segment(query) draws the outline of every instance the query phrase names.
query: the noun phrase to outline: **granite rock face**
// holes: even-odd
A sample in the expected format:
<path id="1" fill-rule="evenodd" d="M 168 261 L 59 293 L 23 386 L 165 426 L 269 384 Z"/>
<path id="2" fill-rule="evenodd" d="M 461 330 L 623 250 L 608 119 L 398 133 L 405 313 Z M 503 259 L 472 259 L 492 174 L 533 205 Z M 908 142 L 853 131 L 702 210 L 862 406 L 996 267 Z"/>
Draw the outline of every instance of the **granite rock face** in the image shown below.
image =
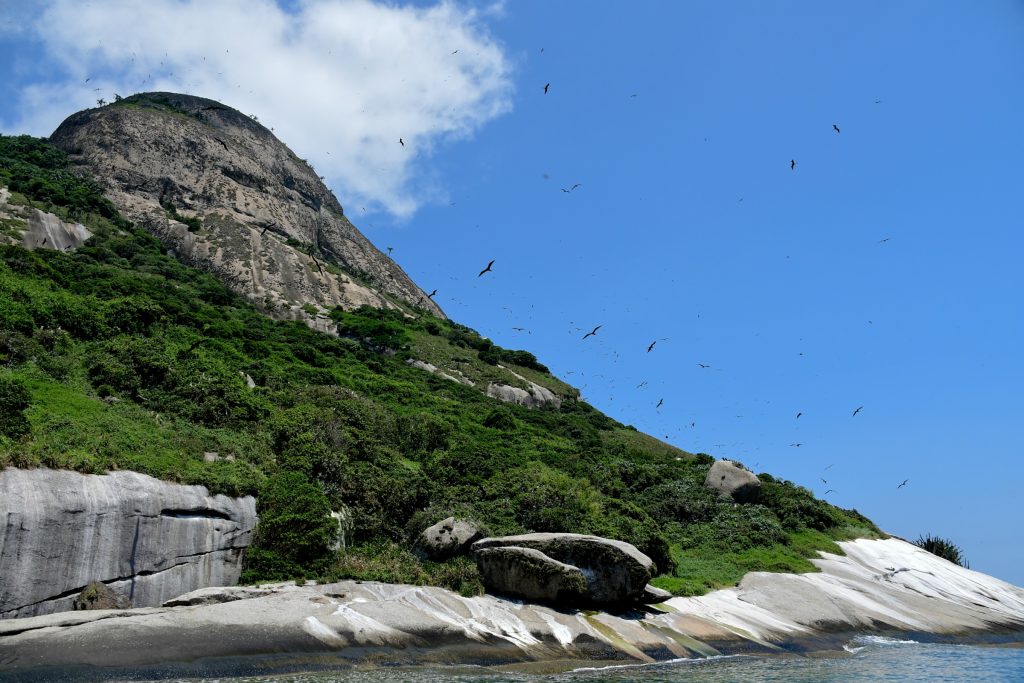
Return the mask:
<path id="1" fill-rule="evenodd" d="M 508 546 L 483 548 L 473 553 L 483 582 L 489 591 L 521 598 L 533 602 L 544 602 L 570 605 L 588 602 L 587 581 L 581 568 L 560 562 L 537 550 L 523 547 Z"/>
<path id="2" fill-rule="evenodd" d="M 394 261 L 374 247 L 345 216 L 342 206 L 313 169 L 253 118 L 213 100 L 173 93 L 142 93 L 103 107 L 82 111 L 67 118 L 49 138 L 68 154 L 73 163 L 84 166 L 106 186 L 106 194 L 125 216 L 154 233 L 185 262 L 214 274 L 229 287 L 274 318 L 303 320 L 316 329 L 332 332 L 333 323 L 323 314 L 338 305 L 350 310 L 365 304 L 381 308 L 393 307 L 386 294 L 444 317 L 442 312 Z M 200 230 L 192 230 L 175 216 L 202 221 Z"/>
<path id="3" fill-rule="evenodd" d="M 505 557 L 511 560 L 506 569 L 509 574 L 522 573 L 523 557 L 508 555 L 489 556 L 483 551 L 496 548 L 513 548 L 537 551 L 552 561 L 578 569 L 586 579 L 586 590 L 573 599 L 580 604 L 614 605 L 635 602 L 643 595 L 653 568 L 652 560 L 629 543 L 595 536 L 565 533 L 533 533 L 520 535 L 482 539 L 473 544 L 472 549 L 482 573 L 485 586 L 498 592 L 509 592 L 507 586 L 515 584 L 511 579 L 501 578 L 500 560 Z"/>
<path id="4" fill-rule="evenodd" d="M 1019 642 L 1024 623 L 1024 589 L 947 562 L 899 539 L 840 542 L 845 556 L 825 554 L 815 562 L 821 572 L 801 575 L 750 573 L 739 586 L 696 597 L 673 597 L 655 610 L 617 614 L 554 608 L 491 596 L 464 597 L 441 588 L 350 581 L 320 586 L 273 586 L 241 596 L 232 590 L 228 602 L 182 595 L 180 606 L 116 611 L 69 612 L 0 622 L 0 680 L 66 680 L 71 666 L 95 666 L 90 678 L 139 678 L 138 666 L 156 667 L 146 678 L 209 678 L 239 675 L 240 665 L 253 675 L 322 669 L 326 660 L 333 666 L 545 663 L 543 672 L 577 668 L 583 660 L 617 660 L 623 664 L 740 654 L 780 654 L 792 657 L 808 652 L 840 652 L 857 634 L 880 634 L 959 643 Z"/>
<path id="5" fill-rule="evenodd" d="M 478 525 L 470 521 L 449 517 L 429 527 L 422 532 L 419 544 L 432 561 L 441 561 L 457 555 L 465 554 L 472 543 L 484 536 L 483 532 Z"/>
<path id="6" fill-rule="evenodd" d="M 238 580 L 243 550 L 250 544 L 256 520 L 254 497 L 210 496 L 204 487 L 172 484 L 133 472 L 115 472 L 105 475 L 84 475 L 73 471 L 5 469 L 0 476 L 0 617 L 30 616 L 72 609 L 73 603 L 86 586 L 96 581 L 127 597 L 134 607 L 154 606 L 176 596 L 202 587 L 234 584 Z"/>
<path id="7" fill-rule="evenodd" d="M 710 469 L 705 480 L 705 486 L 715 491 L 723 498 L 731 498 L 738 503 L 755 502 L 761 486 L 760 480 L 751 472 L 728 460 L 723 459 L 715 462 Z"/>

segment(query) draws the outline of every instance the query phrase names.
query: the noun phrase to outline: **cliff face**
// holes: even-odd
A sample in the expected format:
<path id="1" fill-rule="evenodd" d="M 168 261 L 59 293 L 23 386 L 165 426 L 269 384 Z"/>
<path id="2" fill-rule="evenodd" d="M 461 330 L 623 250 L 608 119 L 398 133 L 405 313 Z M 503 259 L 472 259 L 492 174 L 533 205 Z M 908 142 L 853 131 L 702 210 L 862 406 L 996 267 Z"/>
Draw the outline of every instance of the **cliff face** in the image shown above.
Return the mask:
<path id="1" fill-rule="evenodd" d="M 203 587 L 235 584 L 239 578 L 242 552 L 250 543 L 256 520 L 255 499 L 209 496 L 205 487 L 171 484 L 132 472 L 116 472 L 101 476 L 66 471 L 8 469 L 0 472 L 0 618 L 29 616 L 73 609 L 70 604 L 86 585 L 99 580 L 130 599 L 134 607 L 155 606 L 177 595 Z"/>
<path id="2" fill-rule="evenodd" d="M 275 318 L 308 320 L 316 327 L 330 327 L 320 313 L 339 304 L 349 310 L 364 304 L 390 308 L 388 296 L 428 310 L 441 318 L 444 314 L 397 264 L 374 247 L 345 216 L 341 205 L 313 169 L 252 118 L 213 100 L 171 93 L 149 93 L 131 96 L 114 104 L 73 114 L 54 131 L 50 139 L 107 186 L 107 195 L 128 218 L 152 231 L 184 261 L 215 274 L 232 289 Z M 185 223 L 199 218 L 199 227 Z"/>

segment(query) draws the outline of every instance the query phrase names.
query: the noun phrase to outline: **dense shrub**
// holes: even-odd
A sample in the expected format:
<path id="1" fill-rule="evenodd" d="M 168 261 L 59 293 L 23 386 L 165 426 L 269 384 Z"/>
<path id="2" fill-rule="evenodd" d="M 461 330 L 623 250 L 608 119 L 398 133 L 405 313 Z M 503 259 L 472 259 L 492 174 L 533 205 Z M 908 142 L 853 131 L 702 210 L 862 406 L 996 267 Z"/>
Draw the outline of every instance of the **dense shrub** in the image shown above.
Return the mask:
<path id="1" fill-rule="evenodd" d="M 931 553 L 965 568 L 969 568 L 969 563 L 958 546 L 951 541 L 940 537 L 929 534 L 930 535 L 918 537 L 914 544 Z"/>
<path id="2" fill-rule="evenodd" d="M 0 376 L 0 435 L 10 438 L 18 438 L 29 432 L 30 424 L 24 413 L 31 403 L 31 398 L 29 393 L 21 382 Z"/>
<path id="3" fill-rule="evenodd" d="M 249 582 L 260 580 L 284 580 L 324 571 L 331 557 L 329 547 L 337 538 L 338 524 L 330 515 L 331 510 L 327 500 L 320 488 L 300 472 L 286 472 L 269 478 L 259 492 L 257 510 L 259 517 L 255 543 L 248 551 L 242 581 Z"/>

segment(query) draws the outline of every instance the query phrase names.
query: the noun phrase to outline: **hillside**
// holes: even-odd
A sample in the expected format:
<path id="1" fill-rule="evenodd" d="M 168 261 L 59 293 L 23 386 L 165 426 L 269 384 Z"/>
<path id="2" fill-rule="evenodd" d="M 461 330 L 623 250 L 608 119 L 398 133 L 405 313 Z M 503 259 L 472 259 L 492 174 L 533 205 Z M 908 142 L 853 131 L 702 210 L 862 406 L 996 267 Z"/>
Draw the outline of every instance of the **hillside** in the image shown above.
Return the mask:
<path id="1" fill-rule="evenodd" d="M 321 299 L 305 317 L 328 316 L 337 337 L 316 331 L 300 320 L 271 320 L 247 284 L 222 284 L 225 273 L 177 247 L 189 234 L 220 241 L 235 233 L 254 239 L 254 227 L 213 222 L 215 198 L 203 207 L 149 189 L 149 205 L 97 181 L 46 140 L 2 137 L 0 141 L 0 187 L 7 187 L 0 252 L 0 467 L 54 467 L 90 472 L 130 469 L 173 481 L 202 484 L 219 493 L 257 495 L 260 524 L 243 579 L 251 581 L 300 577 L 355 578 L 441 585 L 472 594 L 481 589 L 474 564 L 461 557 L 440 564 L 422 561 L 413 551 L 413 539 L 425 527 L 452 514 L 478 519 L 493 535 L 545 530 L 590 533 L 631 541 L 655 561 L 660 575 L 655 584 L 686 596 L 733 584 L 749 570 L 815 571 L 808 559 L 820 549 L 842 554 L 834 541 L 882 535 L 865 517 L 816 499 L 805 489 L 763 473 L 759 502 L 743 506 L 722 500 L 703 485 L 713 458 L 680 450 L 597 412 L 528 352 L 503 349 L 417 300 L 410 280 L 406 298 L 360 284 L 387 304 L 353 306 Z M 25 206 L 82 224 L 93 235 L 78 249 L 57 250 L 23 240 Z M 103 112 L 78 114 L 79 155 L 104 147 L 83 132 L 143 103 L 130 97 Z M 543 390 L 558 400 L 500 402 L 501 386 L 536 395 Z M 342 512 L 346 532 L 342 551 L 329 550 L 335 534 L 330 510 Z M 159 110 L 159 121 L 192 119 L 179 112 Z M 344 258 L 323 250 L 323 261 L 345 267 Z M 163 137 L 181 134 L 177 127 L 155 125 Z"/>

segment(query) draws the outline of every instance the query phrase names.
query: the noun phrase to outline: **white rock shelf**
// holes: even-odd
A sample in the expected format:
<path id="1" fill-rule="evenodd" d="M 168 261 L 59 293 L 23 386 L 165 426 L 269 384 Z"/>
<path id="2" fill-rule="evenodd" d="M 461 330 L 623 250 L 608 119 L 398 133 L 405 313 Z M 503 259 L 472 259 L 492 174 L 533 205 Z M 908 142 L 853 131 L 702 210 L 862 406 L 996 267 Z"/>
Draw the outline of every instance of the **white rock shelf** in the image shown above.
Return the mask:
<path id="1" fill-rule="evenodd" d="M 38 675 L 65 667 L 174 667 L 174 671 L 200 674 L 271 671 L 283 667 L 312 669 L 357 664 L 493 664 L 609 660 L 641 662 L 743 653 L 800 653 L 815 650 L 839 650 L 854 635 L 872 633 L 954 642 L 1003 642 L 1024 640 L 1024 590 L 988 576 L 951 564 L 899 539 L 854 541 L 840 544 L 847 555 L 825 555 L 815 562 L 822 572 L 802 575 L 751 573 L 738 586 L 695 598 L 672 598 L 652 611 L 623 614 L 558 610 L 489 596 L 466 598 L 439 588 L 352 582 L 315 586 L 276 586 L 250 590 L 226 589 L 221 603 L 209 588 L 195 600 L 183 595 L 173 602 L 184 606 L 115 611 L 78 612 L 0 621 L 0 671 Z"/>

